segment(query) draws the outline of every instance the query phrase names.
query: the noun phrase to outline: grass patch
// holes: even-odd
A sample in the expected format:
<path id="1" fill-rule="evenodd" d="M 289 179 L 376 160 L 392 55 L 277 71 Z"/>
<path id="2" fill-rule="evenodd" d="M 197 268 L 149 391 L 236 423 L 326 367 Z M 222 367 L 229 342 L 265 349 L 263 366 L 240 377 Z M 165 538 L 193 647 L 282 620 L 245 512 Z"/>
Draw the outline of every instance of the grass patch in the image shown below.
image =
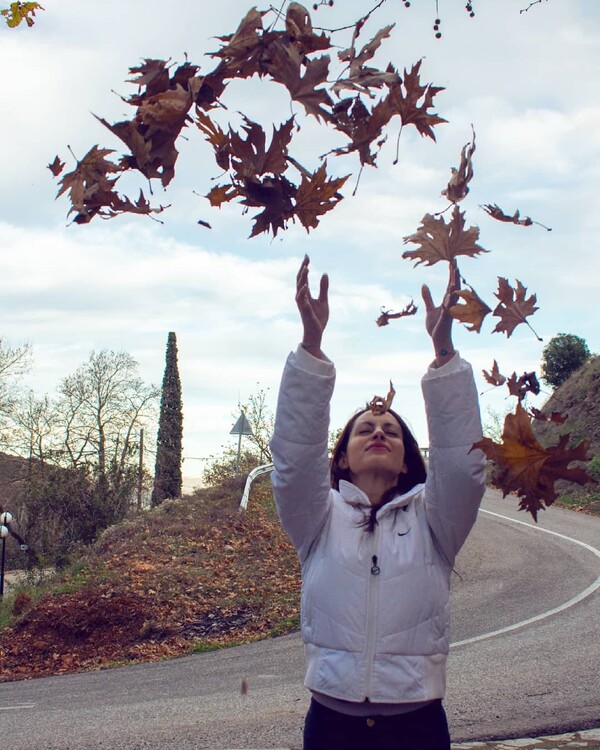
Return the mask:
<path id="1" fill-rule="evenodd" d="M 600 492 L 596 491 L 588 491 L 582 489 L 570 492 L 560 495 L 556 502 L 558 506 L 577 511 L 583 511 L 595 515 L 600 515 Z"/>

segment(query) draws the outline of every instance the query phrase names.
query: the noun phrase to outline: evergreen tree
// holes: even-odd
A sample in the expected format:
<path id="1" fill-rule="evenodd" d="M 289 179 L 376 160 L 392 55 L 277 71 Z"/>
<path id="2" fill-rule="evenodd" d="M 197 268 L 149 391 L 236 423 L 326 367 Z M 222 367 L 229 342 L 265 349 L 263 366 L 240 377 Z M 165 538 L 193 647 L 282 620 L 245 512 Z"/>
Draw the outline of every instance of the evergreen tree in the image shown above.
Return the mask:
<path id="1" fill-rule="evenodd" d="M 163 380 L 157 446 L 154 483 L 151 501 L 153 506 L 157 506 L 166 498 L 180 497 L 182 486 L 182 441 L 183 425 L 181 387 L 177 361 L 177 348 L 176 335 L 173 331 L 168 336 L 165 371 Z"/>

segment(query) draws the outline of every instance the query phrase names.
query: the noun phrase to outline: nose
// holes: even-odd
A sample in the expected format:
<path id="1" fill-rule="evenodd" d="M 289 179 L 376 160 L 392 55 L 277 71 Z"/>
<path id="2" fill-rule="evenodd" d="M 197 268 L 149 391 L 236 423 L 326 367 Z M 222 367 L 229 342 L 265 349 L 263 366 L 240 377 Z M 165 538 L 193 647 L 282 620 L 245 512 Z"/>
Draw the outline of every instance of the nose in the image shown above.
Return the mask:
<path id="1" fill-rule="evenodd" d="M 376 427 L 373 432 L 372 435 L 372 439 L 375 440 L 384 440 L 386 439 L 386 435 L 382 428 L 380 427 Z"/>

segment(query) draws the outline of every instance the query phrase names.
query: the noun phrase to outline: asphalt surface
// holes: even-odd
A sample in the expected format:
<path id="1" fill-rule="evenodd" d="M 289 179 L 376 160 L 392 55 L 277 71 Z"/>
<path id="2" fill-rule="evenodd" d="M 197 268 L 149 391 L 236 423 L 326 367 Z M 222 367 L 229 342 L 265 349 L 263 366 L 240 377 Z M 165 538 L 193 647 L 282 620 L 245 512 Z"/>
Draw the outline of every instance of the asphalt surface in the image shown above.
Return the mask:
<path id="1" fill-rule="evenodd" d="M 507 738 L 531 738 L 589 730 L 600 726 L 600 638 L 600 519 L 552 508 L 541 515 L 538 527 L 516 510 L 514 498 L 503 500 L 493 491 L 488 494 L 474 531 L 457 560 L 453 586 L 453 642 L 449 661 L 446 705 L 454 743 L 483 742 L 479 747 L 545 747 L 537 739 L 522 745 L 497 744 Z M 298 634 L 161 663 L 0 685 L 0 732 L 2 747 L 11 750 L 105 750 L 233 748 L 300 748 L 302 724 L 309 698 L 302 684 L 304 661 Z M 241 694 L 242 679 L 248 684 L 247 694 Z"/>

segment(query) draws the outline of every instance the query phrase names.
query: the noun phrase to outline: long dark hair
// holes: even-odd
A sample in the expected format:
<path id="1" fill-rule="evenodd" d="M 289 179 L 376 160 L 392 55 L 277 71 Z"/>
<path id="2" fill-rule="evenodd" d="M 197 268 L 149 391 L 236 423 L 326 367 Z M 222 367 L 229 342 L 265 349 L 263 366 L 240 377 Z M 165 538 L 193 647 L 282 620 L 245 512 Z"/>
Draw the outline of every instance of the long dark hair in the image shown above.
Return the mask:
<path id="1" fill-rule="evenodd" d="M 417 485 L 425 481 L 427 474 L 425 463 L 417 442 L 414 436 L 403 419 L 393 410 L 389 408 L 388 413 L 392 415 L 400 425 L 404 444 L 406 472 L 399 473 L 397 484 L 385 494 L 381 503 L 373 509 L 370 520 L 367 525 L 371 531 L 376 521 L 375 517 L 376 511 L 399 494 L 404 494 Z M 362 415 L 370 411 L 369 407 L 359 410 L 351 417 L 341 432 L 332 453 L 330 464 L 331 487 L 338 490 L 340 480 L 350 481 L 350 468 L 342 468 L 339 464 L 342 455 L 346 453 L 352 429 L 357 419 Z"/>

